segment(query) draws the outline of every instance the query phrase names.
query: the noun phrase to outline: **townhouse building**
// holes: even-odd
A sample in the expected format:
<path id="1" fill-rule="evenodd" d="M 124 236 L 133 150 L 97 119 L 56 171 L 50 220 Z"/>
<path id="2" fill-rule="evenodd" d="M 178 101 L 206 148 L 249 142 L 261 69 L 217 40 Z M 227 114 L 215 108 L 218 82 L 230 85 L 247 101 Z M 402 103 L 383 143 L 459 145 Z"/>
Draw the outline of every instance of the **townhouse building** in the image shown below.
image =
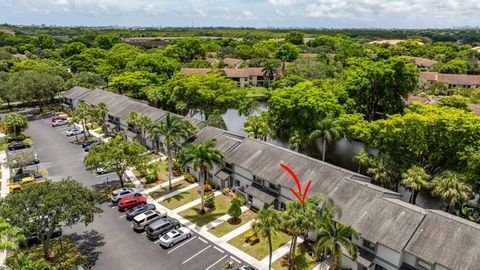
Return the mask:
<path id="1" fill-rule="evenodd" d="M 371 184 L 368 177 L 266 142 L 244 137 L 213 127 L 205 127 L 203 122 L 190 118 L 184 117 L 199 127 L 200 131 L 191 140 L 194 144 L 213 139 L 217 141 L 216 148 L 225 154 L 224 163 L 216 166 L 206 174 L 206 179 L 218 188 L 230 187 L 238 194 L 245 196 L 247 204 L 256 210 L 269 205 L 279 210 L 283 209 L 288 201 L 297 199 L 289 190 L 297 187 L 289 174 L 281 168 L 279 164 L 286 164 L 297 174 L 303 187 L 311 179 L 310 196 L 323 195 L 330 197 L 342 210 L 342 214 L 336 221 L 353 228 L 360 233 L 360 239 L 353 239 L 359 250 L 359 256 L 355 261 L 344 253 L 343 268 L 358 270 L 392 270 L 396 269 L 407 270 L 480 270 L 480 225 L 438 210 L 425 209 L 402 201 L 400 194 Z M 110 129 L 121 134 L 128 140 L 129 136 L 124 134 L 131 128 L 125 121 L 129 112 L 134 111 L 150 116 L 155 122 L 160 122 L 168 112 L 147 105 L 141 102 L 104 90 L 90 90 L 82 94 L 72 89 L 63 94 L 65 106 L 86 102 L 93 105 L 103 102 L 108 106 L 109 111 L 107 117 Z M 197 178 L 199 173 L 187 166 L 186 170 Z M 308 237 L 314 239 L 316 232 L 311 232 Z M 134 136 L 141 136 L 136 131 Z M 320 212 L 323 205 L 319 205 Z"/>
<path id="2" fill-rule="evenodd" d="M 439 81 L 444 83 L 450 88 L 475 88 L 480 87 L 480 75 L 475 75 L 453 74 L 446 74 L 435 72 L 420 72 L 420 80 L 427 88 L 433 81 Z"/>
<path id="3" fill-rule="evenodd" d="M 265 79 L 263 73 L 263 68 L 259 67 L 251 67 L 247 68 L 226 68 L 222 69 L 226 77 L 231 79 L 235 81 L 242 88 L 250 86 L 261 86 L 265 84 Z M 184 74 L 205 74 L 213 70 L 209 68 L 183 68 L 179 71 Z"/>

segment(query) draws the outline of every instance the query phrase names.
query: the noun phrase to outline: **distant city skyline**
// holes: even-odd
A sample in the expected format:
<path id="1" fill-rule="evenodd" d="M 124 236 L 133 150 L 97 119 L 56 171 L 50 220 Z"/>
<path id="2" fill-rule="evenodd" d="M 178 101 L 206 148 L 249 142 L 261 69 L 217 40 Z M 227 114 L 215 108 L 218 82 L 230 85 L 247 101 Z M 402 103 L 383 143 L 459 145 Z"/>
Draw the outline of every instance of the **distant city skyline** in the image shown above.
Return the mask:
<path id="1" fill-rule="evenodd" d="M 33 24 L 38 25 L 79 26 L 103 26 L 107 25 L 152 27 L 206 27 L 210 26 L 271 28 L 431 28 L 476 27 L 480 26 L 480 1 L 476 0 L 323 0 L 189 0 L 178 1 L 156 0 L 3 0 L 0 3 L 0 23 L 28 25 Z"/>

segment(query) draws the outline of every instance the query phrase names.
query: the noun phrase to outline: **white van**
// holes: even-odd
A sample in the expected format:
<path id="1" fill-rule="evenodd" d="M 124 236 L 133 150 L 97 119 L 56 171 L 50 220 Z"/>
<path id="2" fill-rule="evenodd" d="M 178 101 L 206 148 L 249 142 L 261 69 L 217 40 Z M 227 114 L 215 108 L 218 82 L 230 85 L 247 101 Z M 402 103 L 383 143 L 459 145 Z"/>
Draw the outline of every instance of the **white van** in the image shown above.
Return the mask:
<path id="1" fill-rule="evenodd" d="M 167 216 L 167 215 L 166 211 L 160 210 L 149 210 L 145 212 L 134 217 L 133 222 L 133 229 L 136 231 L 141 231 L 145 230 L 145 227 L 155 221 Z"/>

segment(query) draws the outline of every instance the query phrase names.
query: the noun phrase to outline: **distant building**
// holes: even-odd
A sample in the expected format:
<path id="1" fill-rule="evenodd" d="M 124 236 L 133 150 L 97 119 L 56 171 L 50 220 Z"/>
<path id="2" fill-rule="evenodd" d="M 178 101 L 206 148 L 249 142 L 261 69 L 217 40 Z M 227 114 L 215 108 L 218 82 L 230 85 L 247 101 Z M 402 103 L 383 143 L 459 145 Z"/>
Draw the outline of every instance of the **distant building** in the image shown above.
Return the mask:
<path id="1" fill-rule="evenodd" d="M 417 67 L 424 68 L 431 68 L 435 66 L 435 65 L 439 62 L 431 59 L 421 57 L 417 57 L 405 56 L 407 58 L 414 60 L 414 61 L 417 66 Z"/>
<path id="2" fill-rule="evenodd" d="M 249 86 L 260 86 L 264 85 L 265 80 L 263 74 L 263 68 L 259 67 L 251 67 L 249 68 L 227 68 L 221 69 L 225 72 L 225 76 L 237 82 L 240 87 L 243 88 Z M 208 68 L 182 68 L 179 72 L 186 74 L 205 74 L 213 70 Z"/>
<path id="3" fill-rule="evenodd" d="M 475 88 L 480 87 L 480 75 L 474 75 L 452 74 L 446 74 L 435 72 L 420 72 L 420 80 L 428 87 L 431 83 L 435 81 L 439 81 L 444 83 L 450 88 Z"/>

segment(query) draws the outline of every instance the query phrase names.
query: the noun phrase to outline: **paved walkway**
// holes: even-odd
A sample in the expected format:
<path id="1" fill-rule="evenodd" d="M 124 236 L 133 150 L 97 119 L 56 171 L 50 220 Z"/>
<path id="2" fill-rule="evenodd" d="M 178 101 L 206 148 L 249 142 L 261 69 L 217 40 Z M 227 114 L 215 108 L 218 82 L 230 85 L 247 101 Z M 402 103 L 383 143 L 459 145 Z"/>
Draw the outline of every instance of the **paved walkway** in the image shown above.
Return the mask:
<path id="1" fill-rule="evenodd" d="M 6 197 L 9 193 L 9 187 L 10 171 L 7 165 L 6 164 L 7 160 L 5 151 L 0 151 L 0 161 L 1 181 L 1 198 Z M 0 251 L 0 264 L 1 266 L 5 265 L 6 255 L 7 254 L 6 250 L 2 250 L 4 251 Z"/>
<path id="2" fill-rule="evenodd" d="M 163 187 L 167 187 L 168 185 L 168 180 L 164 182 L 151 188 L 144 190 L 145 194 L 146 192 L 147 194 L 157 190 Z M 173 185 L 175 183 L 181 181 L 185 179 L 183 175 L 182 176 L 175 178 L 174 177 L 171 181 Z"/>
<path id="3" fill-rule="evenodd" d="M 281 258 L 281 257 L 289 252 L 291 241 L 288 242 L 288 243 L 277 249 L 272 253 L 272 263 Z M 265 258 L 261 260 L 261 263 L 268 265 L 269 260 L 269 256 L 266 256 Z M 303 239 L 299 237 L 297 239 L 297 246 L 303 242 Z"/>
<path id="4" fill-rule="evenodd" d="M 250 229 L 253 222 L 254 221 L 250 221 L 245 224 L 234 230 L 221 237 L 220 240 L 224 241 L 226 242 L 243 233 Z"/>
<path id="5" fill-rule="evenodd" d="M 209 223 L 205 225 L 204 225 L 202 229 L 204 229 L 208 230 L 215 227 L 224 222 L 228 221 L 231 217 L 229 214 L 226 214 Z M 248 207 L 244 206 L 242 206 L 241 209 L 242 213 L 249 209 Z"/>

